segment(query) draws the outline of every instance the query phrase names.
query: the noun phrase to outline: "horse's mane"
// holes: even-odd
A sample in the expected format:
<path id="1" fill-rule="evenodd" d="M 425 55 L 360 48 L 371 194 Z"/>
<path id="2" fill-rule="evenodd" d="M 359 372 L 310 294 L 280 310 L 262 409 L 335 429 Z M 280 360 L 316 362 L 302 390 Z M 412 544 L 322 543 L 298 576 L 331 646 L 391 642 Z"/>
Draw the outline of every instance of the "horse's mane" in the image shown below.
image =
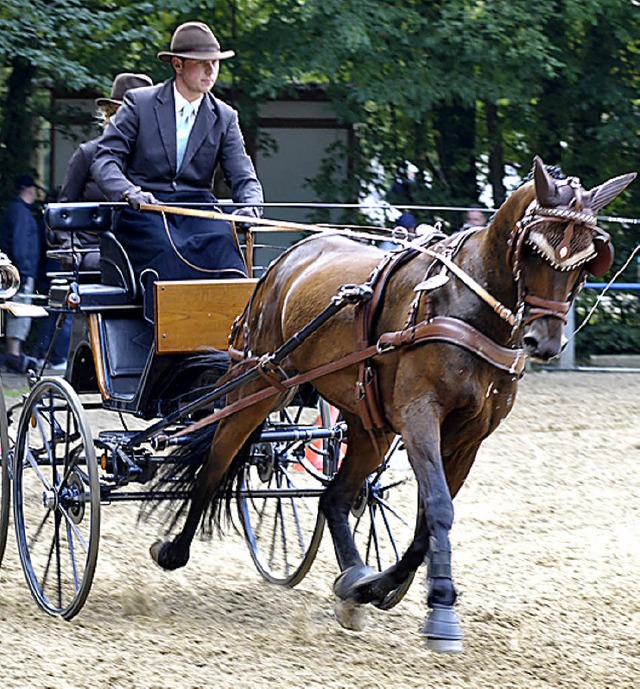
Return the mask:
<path id="1" fill-rule="evenodd" d="M 552 178 L 560 180 L 566 179 L 566 176 L 559 165 L 544 165 L 545 170 L 547 171 Z M 534 174 L 534 168 L 533 165 L 528 174 L 522 179 L 517 188 L 519 188 L 528 182 L 532 181 Z"/>
<path id="2" fill-rule="evenodd" d="M 510 226 L 523 215 L 527 207 L 534 198 L 535 194 L 533 180 L 533 166 L 529 173 L 524 177 L 516 188 L 493 216 L 490 222 L 494 225 L 502 225 L 506 222 Z M 551 177 L 555 179 L 566 179 L 566 176 L 558 165 L 545 165 L 545 168 Z"/>

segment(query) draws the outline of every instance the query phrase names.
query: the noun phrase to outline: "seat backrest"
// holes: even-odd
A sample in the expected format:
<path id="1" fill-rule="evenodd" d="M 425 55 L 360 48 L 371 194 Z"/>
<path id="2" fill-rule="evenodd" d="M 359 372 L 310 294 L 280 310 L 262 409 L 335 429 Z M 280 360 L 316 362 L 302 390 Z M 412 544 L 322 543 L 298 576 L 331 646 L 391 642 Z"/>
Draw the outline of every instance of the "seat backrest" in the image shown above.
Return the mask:
<path id="1" fill-rule="evenodd" d="M 138 290 L 137 290 L 135 277 L 133 269 L 129 259 L 122 245 L 111 231 L 105 231 L 100 234 L 100 271 L 102 284 L 124 288 L 132 301 L 136 299 Z"/>
<path id="2" fill-rule="evenodd" d="M 47 205 L 44 210 L 44 218 L 46 227 L 55 232 L 78 231 L 97 233 L 111 229 L 112 219 L 112 208 L 103 204 L 91 203 L 53 203 Z"/>

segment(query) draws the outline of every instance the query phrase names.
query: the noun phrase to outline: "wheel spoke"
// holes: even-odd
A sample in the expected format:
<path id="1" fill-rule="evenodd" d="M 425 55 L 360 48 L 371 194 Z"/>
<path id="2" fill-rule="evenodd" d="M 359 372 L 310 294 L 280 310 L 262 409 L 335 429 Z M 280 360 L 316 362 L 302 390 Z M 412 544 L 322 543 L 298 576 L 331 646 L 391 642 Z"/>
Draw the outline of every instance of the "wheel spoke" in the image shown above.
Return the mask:
<path id="1" fill-rule="evenodd" d="M 45 568 L 41 582 L 41 588 L 44 592 L 45 587 L 46 588 L 50 566 L 56 544 L 55 532 L 52 537 L 46 564 Z"/>
<path id="2" fill-rule="evenodd" d="M 34 545 L 38 542 L 39 537 L 45 525 L 51 514 L 51 510 L 47 510 L 44 515 L 44 516 L 34 534 L 30 537 L 29 542 L 29 547 L 32 549 Z"/>
<path id="3" fill-rule="evenodd" d="M 33 468 L 36 474 L 40 479 L 43 485 L 49 490 L 53 490 L 52 486 L 41 471 L 37 462 L 34 458 L 31 449 L 27 447 L 27 451 L 25 453 L 25 458 L 30 466 Z"/>
<path id="4" fill-rule="evenodd" d="M 402 524 L 408 528 L 412 528 L 412 524 L 401 514 L 392 506 L 386 501 L 378 497 L 378 504 L 383 508 L 389 512 L 399 520 Z"/>
<path id="5" fill-rule="evenodd" d="M 317 450 L 310 441 L 296 440 L 269 444 L 265 441 L 256 445 L 249 470 L 245 470 L 240 477 L 238 508 L 246 540 L 256 567 L 266 580 L 279 584 L 294 585 L 302 579 L 311 565 L 321 539 L 325 519 L 318 509 L 319 494 L 305 497 L 305 491 L 322 487 L 328 478 L 322 474 L 314 475 L 305 464 L 304 454 L 307 447 Z M 308 428 L 315 427 L 317 418 L 322 418 L 320 410 L 298 405 L 293 405 L 270 415 L 267 421 L 267 429 Z M 320 452 L 328 456 L 327 441 L 323 440 Z"/>
<path id="6" fill-rule="evenodd" d="M 395 556 L 396 562 L 400 560 L 400 556 L 395 538 L 394 537 L 393 532 L 386 513 L 387 509 L 381 501 L 379 504 L 379 512 L 384 524 L 387 534 L 390 543 L 393 549 Z M 388 510 L 395 514 L 397 514 L 392 510 Z"/>
<path id="7" fill-rule="evenodd" d="M 69 551 L 73 577 L 74 581 L 74 590 L 78 592 L 79 586 L 79 580 L 78 573 L 75 556 L 75 551 L 73 541 L 73 535 L 72 522 L 66 516 L 67 520 L 66 525 L 67 534 L 67 538 L 69 545 Z M 86 544 L 82 544 L 84 545 L 86 551 Z"/>
<path id="8" fill-rule="evenodd" d="M 83 535 L 80 531 L 77 526 L 70 517 L 64 507 L 60 506 L 58 508 L 60 512 L 64 517 L 67 524 L 67 528 L 71 528 L 71 529 L 86 552 L 88 552 L 89 547 Z"/>

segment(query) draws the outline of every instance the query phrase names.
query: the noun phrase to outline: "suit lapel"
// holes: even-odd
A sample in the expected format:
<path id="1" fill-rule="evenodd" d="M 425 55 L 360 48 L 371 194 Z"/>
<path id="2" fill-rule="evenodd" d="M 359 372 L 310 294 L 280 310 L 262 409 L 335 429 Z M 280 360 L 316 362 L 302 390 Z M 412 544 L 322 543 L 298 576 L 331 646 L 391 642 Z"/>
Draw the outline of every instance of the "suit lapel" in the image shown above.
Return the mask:
<path id="1" fill-rule="evenodd" d="M 206 94 L 198 111 L 197 116 L 192 128 L 185 153 L 182 168 L 186 168 L 216 124 L 218 117 L 214 104 L 213 99 L 209 94 Z"/>
<path id="2" fill-rule="evenodd" d="M 173 80 L 171 79 L 164 83 L 163 87 L 159 93 L 157 99 L 155 106 L 155 114 L 162 142 L 167 159 L 171 168 L 175 174 L 177 153 L 176 144 L 176 130 L 175 107 L 173 96 Z"/>

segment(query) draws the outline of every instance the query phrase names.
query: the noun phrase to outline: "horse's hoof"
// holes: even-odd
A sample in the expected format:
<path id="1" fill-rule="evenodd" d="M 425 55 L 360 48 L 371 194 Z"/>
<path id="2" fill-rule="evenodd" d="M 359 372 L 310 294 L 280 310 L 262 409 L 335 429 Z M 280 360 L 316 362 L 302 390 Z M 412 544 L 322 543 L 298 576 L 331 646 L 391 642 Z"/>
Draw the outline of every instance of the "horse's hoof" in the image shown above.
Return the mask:
<path id="1" fill-rule="evenodd" d="M 336 596 L 343 600 L 357 600 L 355 593 L 356 584 L 365 578 L 370 576 L 374 573 L 370 568 L 363 565 L 358 565 L 345 569 L 336 579 L 333 586 L 333 591 Z"/>
<path id="2" fill-rule="evenodd" d="M 436 652 L 455 653 L 459 653 L 463 651 L 463 633 L 456 612 L 452 606 L 442 606 L 434 605 L 431 610 L 423 628 L 422 632 L 426 639 L 427 648 Z"/>
<path id="3" fill-rule="evenodd" d="M 439 653 L 463 653 L 463 645 L 462 641 L 458 640 L 427 638 L 426 643 L 427 649 Z"/>
<path id="4" fill-rule="evenodd" d="M 344 600 L 336 595 L 334 603 L 334 611 L 336 619 L 343 628 L 355 631 L 362 631 L 366 626 L 366 608 L 352 600 Z"/>
<path id="5" fill-rule="evenodd" d="M 161 552 L 164 546 L 165 546 L 165 542 L 161 540 L 157 540 L 157 541 L 153 543 L 149 550 L 152 560 L 157 564 L 162 567 L 160 560 Z"/>

